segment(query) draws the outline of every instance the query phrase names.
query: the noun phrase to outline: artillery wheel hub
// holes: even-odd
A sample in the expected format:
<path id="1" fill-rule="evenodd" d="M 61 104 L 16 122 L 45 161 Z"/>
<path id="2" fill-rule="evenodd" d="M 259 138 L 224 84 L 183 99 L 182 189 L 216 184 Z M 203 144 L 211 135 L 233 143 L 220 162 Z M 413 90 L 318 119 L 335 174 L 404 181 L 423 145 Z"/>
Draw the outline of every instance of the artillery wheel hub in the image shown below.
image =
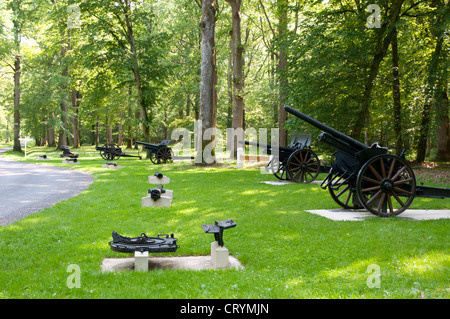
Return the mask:
<path id="1" fill-rule="evenodd" d="M 391 193 L 393 190 L 395 186 L 392 180 L 387 178 L 385 179 L 383 179 L 380 184 L 381 190 L 385 193 Z"/>

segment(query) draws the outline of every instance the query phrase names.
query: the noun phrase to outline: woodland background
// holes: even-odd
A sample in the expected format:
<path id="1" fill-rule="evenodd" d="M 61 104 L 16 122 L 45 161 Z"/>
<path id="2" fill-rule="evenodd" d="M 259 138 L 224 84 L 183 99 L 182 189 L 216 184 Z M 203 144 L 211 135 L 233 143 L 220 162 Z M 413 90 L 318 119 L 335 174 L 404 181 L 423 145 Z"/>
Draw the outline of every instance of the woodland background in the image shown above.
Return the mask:
<path id="1" fill-rule="evenodd" d="M 414 160 L 450 161 L 449 103 L 448 94 L 450 4 L 448 0 L 295 0 L 154 0 L 128 1 L 0 0 L 0 141 L 13 142 L 15 150 L 21 150 L 19 137 L 33 136 L 37 145 L 54 147 L 65 145 L 75 148 L 85 145 L 100 145 L 110 142 L 133 147 L 136 140 L 157 143 L 170 137 L 172 130 L 178 127 L 194 130 L 194 120 L 201 118 L 207 127 L 216 127 L 224 132 L 226 128 L 280 128 L 280 145 L 288 144 L 290 134 L 300 132 L 317 136 L 317 130 L 285 113 L 281 107 L 289 105 L 350 136 L 368 144 L 376 142 L 398 154 L 405 148 Z M 367 24 L 376 12 L 367 9 L 374 4 L 379 6 L 379 28 Z"/>

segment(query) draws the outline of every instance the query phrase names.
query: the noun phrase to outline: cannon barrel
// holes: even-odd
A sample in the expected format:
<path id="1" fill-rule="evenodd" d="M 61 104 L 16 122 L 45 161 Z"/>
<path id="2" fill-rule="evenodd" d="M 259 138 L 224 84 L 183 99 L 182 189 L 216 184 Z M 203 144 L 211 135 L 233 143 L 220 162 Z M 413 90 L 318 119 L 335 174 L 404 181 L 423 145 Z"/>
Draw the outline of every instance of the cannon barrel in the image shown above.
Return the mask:
<path id="1" fill-rule="evenodd" d="M 135 141 L 136 144 L 138 144 L 150 147 L 157 147 L 158 145 L 148 143 L 140 141 Z"/>
<path id="2" fill-rule="evenodd" d="M 328 133 L 334 137 L 342 140 L 346 142 L 357 149 L 361 150 L 368 149 L 368 146 L 330 127 L 314 119 L 288 106 L 284 106 L 284 110 L 288 112 L 321 130 Z"/>
<path id="3" fill-rule="evenodd" d="M 253 145 L 259 147 L 261 147 L 267 149 L 277 149 L 283 151 L 293 152 L 295 149 L 287 147 L 277 146 L 273 146 L 269 144 L 257 143 L 258 142 L 242 141 L 241 140 L 237 143 L 249 145 Z"/>

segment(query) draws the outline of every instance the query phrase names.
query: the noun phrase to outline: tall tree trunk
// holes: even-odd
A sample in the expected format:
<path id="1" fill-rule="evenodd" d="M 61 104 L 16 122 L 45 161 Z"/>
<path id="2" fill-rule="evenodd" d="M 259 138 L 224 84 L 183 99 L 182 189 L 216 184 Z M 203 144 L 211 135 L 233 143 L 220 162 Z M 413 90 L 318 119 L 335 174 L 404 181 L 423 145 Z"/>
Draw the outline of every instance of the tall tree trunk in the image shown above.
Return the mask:
<path id="1" fill-rule="evenodd" d="M 372 29 L 377 33 L 377 41 L 372 62 L 370 66 L 364 89 L 364 92 L 362 98 L 360 111 L 355 121 L 351 135 L 355 140 L 361 140 L 363 128 L 368 126 L 369 118 L 369 108 L 371 100 L 371 93 L 378 73 L 379 67 L 386 54 L 393 37 L 395 28 L 395 25 L 399 18 L 401 8 L 404 0 L 394 0 L 389 11 L 389 15 L 386 20 L 387 22 L 382 24 L 381 28 Z"/>
<path id="2" fill-rule="evenodd" d="M 62 97 L 62 101 L 60 102 L 61 116 L 62 127 L 60 128 L 59 135 L 58 146 L 65 145 L 67 145 L 67 137 L 66 132 L 68 129 L 68 108 L 67 97 L 68 93 L 66 91 L 67 87 L 67 83 L 64 83 L 61 88 L 64 93 L 64 96 Z M 66 54 L 68 47 L 67 48 L 64 42 L 61 50 L 61 56 L 64 64 L 64 58 Z M 65 82 L 68 77 L 68 66 L 64 66 L 62 73 L 62 75 L 64 79 Z"/>
<path id="3" fill-rule="evenodd" d="M 281 44 L 278 56 L 279 87 L 279 106 L 278 115 L 279 137 L 279 146 L 287 146 L 287 133 L 284 125 L 287 119 L 287 114 L 283 107 L 286 104 L 287 100 L 286 92 L 288 83 L 285 73 L 287 66 L 287 55 L 285 47 Z M 277 12 L 279 21 L 278 28 L 278 35 L 281 41 L 288 30 L 288 0 L 277 0 Z"/>
<path id="4" fill-rule="evenodd" d="M 214 125 L 215 121 L 214 98 L 214 74 L 215 66 L 214 62 L 215 40 L 215 25 L 216 15 L 215 17 L 217 3 L 216 0 L 203 0 L 202 5 L 202 19 L 199 25 L 202 31 L 201 60 L 200 102 L 199 119 L 201 123 L 201 128 L 197 131 L 196 152 L 195 164 L 206 165 L 211 163 L 210 159 L 205 158 L 203 152 L 208 144 L 214 143 L 214 135 L 210 138 L 204 139 L 204 134 L 207 129 L 215 128 Z"/>
<path id="5" fill-rule="evenodd" d="M 242 0 L 226 0 L 230 5 L 232 9 L 232 22 L 231 39 L 232 61 L 232 94 L 233 108 L 232 127 L 235 131 L 231 158 L 235 158 L 236 156 L 238 140 L 243 140 L 244 114 L 243 79 L 243 61 L 242 57 L 243 53 L 243 47 L 241 41 L 241 6 Z"/>
<path id="6" fill-rule="evenodd" d="M 55 119 L 54 112 L 51 113 L 51 118 L 49 119 L 50 125 L 49 129 L 48 130 L 48 146 L 50 147 L 54 147 L 56 146 L 55 139 L 55 125 L 54 123 Z"/>
<path id="7" fill-rule="evenodd" d="M 436 7 L 440 12 L 432 21 L 430 27 L 431 34 L 436 40 L 435 50 L 433 52 L 428 67 L 427 82 L 425 88 L 425 100 L 419 132 L 419 136 L 417 146 L 417 154 L 416 159 L 419 163 L 425 161 L 427 142 L 429 138 L 432 107 L 434 105 L 436 109 L 438 127 L 436 132 L 439 137 L 438 146 L 439 154 L 436 156 L 441 159 L 448 158 L 450 152 L 448 138 L 449 140 L 448 121 L 447 70 L 447 54 L 444 39 L 444 33 L 448 24 L 446 20 L 448 16 L 450 7 L 450 1 L 445 4 L 443 0 L 435 0 L 429 6 Z"/>
<path id="8" fill-rule="evenodd" d="M 117 143 L 119 147 L 123 145 L 123 117 L 124 115 L 122 111 L 119 116 L 118 133 L 118 141 Z"/>
<path id="9" fill-rule="evenodd" d="M 81 96 L 79 92 L 74 88 L 72 91 L 72 106 L 75 112 L 73 119 L 73 147 L 78 149 L 81 145 L 80 144 L 79 123 L 79 105 Z"/>
<path id="10" fill-rule="evenodd" d="M 403 148 L 403 137 L 402 133 L 401 112 L 400 85 L 399 70 L 399 58 L 398 53 L 397 32 L 395 27 L 394 29 L 394 33 L 391 44 L 392 54 L 392 64 L 393 86 L 393 95 L 394 117 L 394 121 L 393 125 L 395 137 L 395 146 L 397 155 L 399 155 Z"/>
<path id="11" fill-rule="evenodd" d="M 448 86 L 444 85 L 440 87 L 436 93 L 436 103 L 435 101 L 436 111 L 437 124 L 436 131 L 436 145 L 437 149 L 436 158 L 437 161 L 450 161 L 450 137 L 449 112 Z"/>
<path id="12" fill-rule="evenodd" d="M 21 122 L 20 115 L 20 86 L 21 66 L 21 62 L 20 51 L 18 50 L 15 55 L 14 68 L 14 141 L 13 150 L 15 151 L 22 152 L 21 147 L 19 137 L 20 139 L 20 120 Z"/>
<path id="13" fill-rule="evenodd" d="M 143 132 L 146 142 L 150 142 L 150 135 L 149 120 L 147 106 L 144 101 L 143 94 L 142 90 L 143 90 L 140 73 L 136 47 L 135 42 L 134 32 L 132 23 L 130 19 L 130 7 L 127 1 L 123 6 L 127 31 L 127 40 L 130 46 L 130 50 L 132 54 L 133 64 L 132 70 L 134 75 L 135 83 L 138 95 L 138 99 L 140 112 L 140 116 L 143 128 Z"/>

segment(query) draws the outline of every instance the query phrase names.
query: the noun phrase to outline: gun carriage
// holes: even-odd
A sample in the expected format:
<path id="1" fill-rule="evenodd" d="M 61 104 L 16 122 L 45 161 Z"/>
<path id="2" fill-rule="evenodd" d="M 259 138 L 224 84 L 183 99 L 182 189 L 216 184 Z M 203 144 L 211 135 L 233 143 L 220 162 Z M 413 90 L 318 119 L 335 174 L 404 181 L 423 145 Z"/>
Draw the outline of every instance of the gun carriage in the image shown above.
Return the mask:
<path id="1" fill-rule="evenodd" d="M 321 172 L 325 172 L 329 171 L 325 167 L 320 165 L 320 161 L 317 155 L 311 149 L 310 145 L 311 135 L 309 134 L 295 134 L 292 138 L 290 145 L 285 147 L 246 141 L 239 141 L 240 144 L 253 145 L 262 149 L 263 153 L 270 155 L 273 155 L 265 169 L 274 174 L 274 176 L 281 180 L 290 180 L 299 183 L 310 183 L 314 181 Z"/>
<path id="2" fill-rule="evenodd" d="M 99 147 L 97 145 L 96 150 L 100 151 L 100 154 L 102 158 L 106 160 L 111 161 L 115 159 L 119 159 L 121 157 L 137 157 L 142 160 L 142 157 L 138 155 L 130 155 L 123 152 L 122 153 L 122 149 L 115 144 L 106 144 L 104 145 Z"/>
<path id="3" fill-rule="evenodd" d="M 395 216 L 405 211 L 411 204 L 415 197 L 450 198 L 450 189 L 421 186 L 416 186 L 416 180 L 413 170 L 404 158 L 404 151 L 400 156 L 389 154 L 387 147 L 380 147 L 376 142 L 370 147 L 328 126 L 288 106 L 284 106 L 284 110 L 323 131 L 318 139 L 338 150 L 333 154 L 335 159 L 327 176 L 321 184 L 322 189 L 328 189 L 333 199 L 342 207 L 352 209 L 359 209 L 363 208 L 376 215 L 383 217 Z"/>
<path id="4" fill-rule="evenodd" d="M 143 142 L 139 141 L 136 141 L 136 144 L 143 145 L 144 149 L 148 150 L 150 153 L 149 155 L 150 159 L 154 164 L 169 163 L 173 162 L 174 155 L 172 150 L 167 146 L 170 144 L 171 140 L 163 140 L 157 145 Z"/>
<path id="5" fill-rule="evenodd" d="M 67 158 L 67 157 L 72 159 L 76 159 L 80 156 L 79 155 L 78 153 L 73 153 L 68 146 L 64 145 L 62 145 L 58 148 L 64 152 L 61 154 L 60 155 L 61 158 Z"/>

